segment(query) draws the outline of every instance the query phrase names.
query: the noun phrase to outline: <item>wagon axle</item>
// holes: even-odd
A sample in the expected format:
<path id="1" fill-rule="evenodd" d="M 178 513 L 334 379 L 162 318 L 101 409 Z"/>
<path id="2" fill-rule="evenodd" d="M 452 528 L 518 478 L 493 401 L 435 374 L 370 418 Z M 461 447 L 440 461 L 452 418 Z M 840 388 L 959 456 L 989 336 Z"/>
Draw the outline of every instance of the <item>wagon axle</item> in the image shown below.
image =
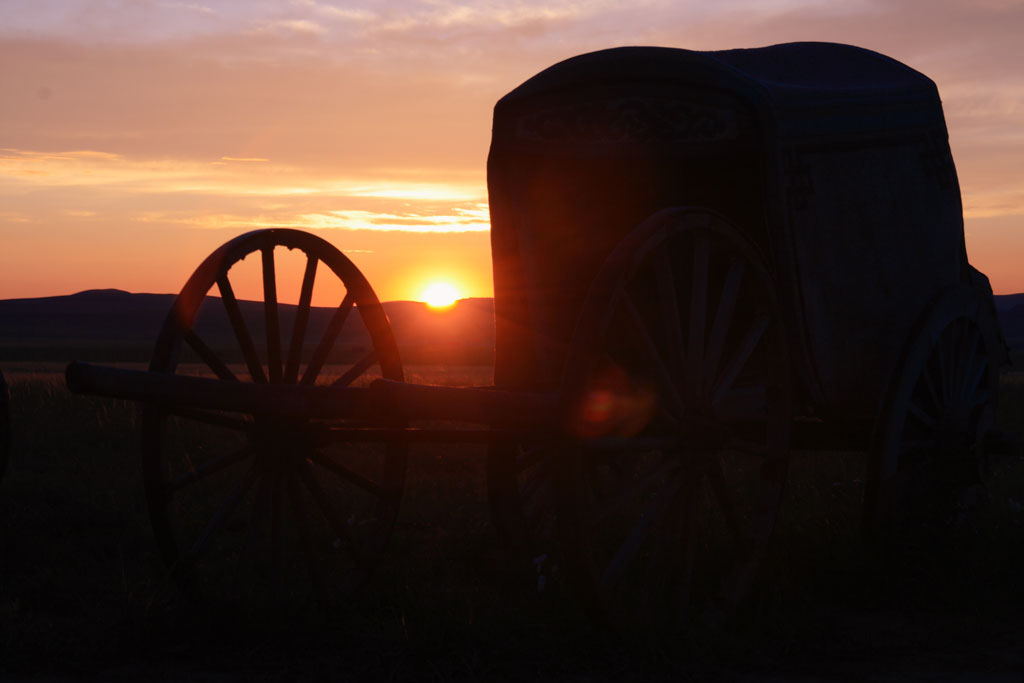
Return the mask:
<path id="1" fill-rule="evenodd" d="M 284 452 L 342 442 L 483 443 L 559 438 L 568 440 L 572 437 L 562 429 L 564 409 L 558 393 L 536 394 L 515 393 L 486 388 L 456 388 L 377 380 L 364 388 L 345 387 L 249 385 L 242 390 L 210 378 L 174 375 L 162 376 L 147 372 L 73 362 L 66 368 L 66 382 L 72 393 L 142 401 L 176 415 L 231 426 L 245 433 L 252 445 L 264 450 Z M 716 419 L 683 420 L 672 433 L 659 436 L 597 437 L 578 440 L 589 450 L 616 450 L 627 446 L 657 449 L 700 451 L 720 450 L 732 437 L 727 425 Z M 496 425 L 488 429 L 367 426 L 371 424 L 411 420 L 438 420 Z"/>

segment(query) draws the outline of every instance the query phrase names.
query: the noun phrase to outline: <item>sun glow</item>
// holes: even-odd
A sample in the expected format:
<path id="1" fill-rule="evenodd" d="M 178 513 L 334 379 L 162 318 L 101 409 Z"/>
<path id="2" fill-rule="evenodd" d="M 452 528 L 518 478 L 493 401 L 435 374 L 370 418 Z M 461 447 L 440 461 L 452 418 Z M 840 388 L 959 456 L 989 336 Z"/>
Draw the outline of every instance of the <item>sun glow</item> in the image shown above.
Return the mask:
<path id="1" fill-rule="evenodd" d="M 451 283 L 438 282 L 431 284 L 424 289 L 421 295 L 421 299 L 433 308 L 445 308 L 453 305 L 459 297 L 460 293 Z"/>

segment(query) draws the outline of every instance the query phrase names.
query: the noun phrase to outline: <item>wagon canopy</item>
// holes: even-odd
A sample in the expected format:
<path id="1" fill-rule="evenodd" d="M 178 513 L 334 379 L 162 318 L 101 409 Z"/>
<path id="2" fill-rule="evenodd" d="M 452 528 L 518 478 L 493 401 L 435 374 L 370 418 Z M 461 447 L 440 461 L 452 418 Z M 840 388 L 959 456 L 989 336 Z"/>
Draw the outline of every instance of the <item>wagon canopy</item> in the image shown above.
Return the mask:
<path id="1" fill-rule="evenodd" d="M 495 114 L 518 103 L 590 88 L 609 88 L 621 93 L 624 84 L 661 88 L 676 86 L 711 89 L 734 94 L 775 123 L 781 136 L 862 133 L 944 123 L 937 88 L 930 78 L 887 56 L 855 46 L 818 42 L 800 42 L 757 48 L 703 52 L 661 47 L 622 47 L 581 55 L 553 65 L 516 88 L 499 102 Z M 546 117 L 547 136 L 571 134 L 567 127 L 576 125 L 578 138 L 600 132 L 611 135 L 612 119 L 601 120 L 578 109 L 559 121 Z M 702 126 L 685 127 L 687 121 L 679 120 L 660 132 L 663 141 L 670 142 L 700 137 L 723 138 L 732 127 L 720 130 L 717 135 Z M 618 121 L 623 137 L 640 132 L 628 126 L 657 125 L 656 120 L 643 121 L 634 108 L 620 112 L 630 119 Z M 659 133 L 653 127 L 647 134 L 654 137 Z"/>
<path id="2" fill-rule="evenodd" d="M 518 386 L 556 381 L 577 314 L 590 281 L 616 243 L 649 215 L 666 206 L 697 205 L 722 213 L 755 243 L 778 284 L 799 370 L 816 394 L 849 395 L 870 404 L 912 321 L 936 292 L 960 279 L 965 262 L 959 194 L 937 88 L 929 78 L 891 58 L 859 47 L 828 43 L 794 43 L 761 48 L 703 52 L 654 47 L 622 47 L 574 57 L 544 70 L 502 98 L 496 105 L 488 166 L 497 329 L 496 383 Z"/>

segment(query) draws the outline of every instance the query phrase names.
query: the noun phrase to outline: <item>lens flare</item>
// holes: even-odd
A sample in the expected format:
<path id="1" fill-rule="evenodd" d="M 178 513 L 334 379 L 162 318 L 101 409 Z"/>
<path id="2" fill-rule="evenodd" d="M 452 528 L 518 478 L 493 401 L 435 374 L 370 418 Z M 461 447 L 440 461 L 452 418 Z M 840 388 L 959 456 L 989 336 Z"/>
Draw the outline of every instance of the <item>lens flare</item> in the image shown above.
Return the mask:
<path id="1" fill-rule="evenodd" d="M 609 365 L 596 371 L 578 396 L 576 408 L 569 424 L 569 431 L 575 435 L 584 438 L 595 438 L 607 436 L 633 436 L 643 431 L 651 423 L 657 408 L 657 394 L 653 387 L 631 376 L 618 366 Z"/>

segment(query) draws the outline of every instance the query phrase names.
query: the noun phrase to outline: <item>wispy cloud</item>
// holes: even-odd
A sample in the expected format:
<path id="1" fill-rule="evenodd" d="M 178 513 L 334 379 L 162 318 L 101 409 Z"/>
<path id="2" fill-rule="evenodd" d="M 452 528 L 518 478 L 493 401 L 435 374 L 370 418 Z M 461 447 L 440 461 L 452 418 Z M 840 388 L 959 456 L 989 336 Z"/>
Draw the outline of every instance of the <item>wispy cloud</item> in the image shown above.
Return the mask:
<path id="1" fill-rule="evenodd" d="M 485 188 L 476 183 L 414 180 L 399 177 L 355 178 L 304 175 L 300 169 L 272 165 L 263 157 L 221 157 L 236 163 L 218 165 L 161 160 L 142 161 L 91 150 L 52 153 L 9 149 L 0 150 L 0 192 L 18 187 L 39 191 L 80 193 L 87 190 L 104 193 L 107 203 L 134 204 L 139 197 L 157 208 L 126 214 L 121 218 L 148 223 L 175 223 L 194 227 L 249 229 L 263 227 L 397 231 L 425 233 L 487 231 L 489 227 Z M 65 210 L 64 216 L 89 219 L 98 213 L 91 209 Z M 234 213 L 223 213 L 224 206 L 239 209 Z M 183 210 L 179 207 L 191 204 L 202 208 Z"/>
<path id="2" fill-rule="evenodd" d="M 0 224 L 7 223 L 16 223 L 23 224 L 35 222 L 35 218 L 31 215 L 25 212 L 7 211 L 0 211 Z"/>
<path id="3" fill-rule="evenodd" d="M 256 22 L 250 32 L 258 35 L 268 33 L 306 35 L 322 35 L 327 33 L 327 28 L 310 19 L 279 19 L 277 20 L 263 20 Z"/>
<path id="4" fill-rule="evenodd" d="M 368 9 L 363 8 L 341 7 L 327 3 L 320 3 L 307 0 L 308 1 L 296 3 L 298 6 L 307 8 L 317 15 L 321 17 L 337 20 L 356 22 L 362 23 L 371 22 L 380 18 L 376 13 Z"/>
<path id="5" fill-rule="evenodd" d="M 413 212 L 378 212 L 363 210 L 338 210 L 297 215 L 284 212 L 270 215 L 264 213 L 251 215 L 225 214 L 213 214 L 185 217 L 154 213 L 140 215 L 139 220 L 143 222 L 178 223 L 198 228 L 243 230 L 265 228 L 289 228 L 307 230 L 359 230 L 389 232 L 432 233 L 486 232 L 489 228 L 488 208 L 484 206 L 470 209 L 456 207 L 450 215 Z"/>
<path id="6" fill-rule="evenodd" d="M 332 211 L 328 213 L 310 214 L 300 216 L 296 226 L 311 229 L 336 228 L 356 230 L 404 231 L 422 233 L 482 232 L 489 231 L 489 214 L 486 204 L 473 209 L 455 208 L 453 215 L 427 215 L 413 212 L 397 213 L 378 213 L 367 211 Z"/>
<path id="7" fill-rule="evenodd" d="M 210 7 L 196 3 L 174 2 L 161 2 L 159 5 L 166 8 L 173 9 L 179 9 L 209 16 L 216 14 L 215 10 Z"/>

